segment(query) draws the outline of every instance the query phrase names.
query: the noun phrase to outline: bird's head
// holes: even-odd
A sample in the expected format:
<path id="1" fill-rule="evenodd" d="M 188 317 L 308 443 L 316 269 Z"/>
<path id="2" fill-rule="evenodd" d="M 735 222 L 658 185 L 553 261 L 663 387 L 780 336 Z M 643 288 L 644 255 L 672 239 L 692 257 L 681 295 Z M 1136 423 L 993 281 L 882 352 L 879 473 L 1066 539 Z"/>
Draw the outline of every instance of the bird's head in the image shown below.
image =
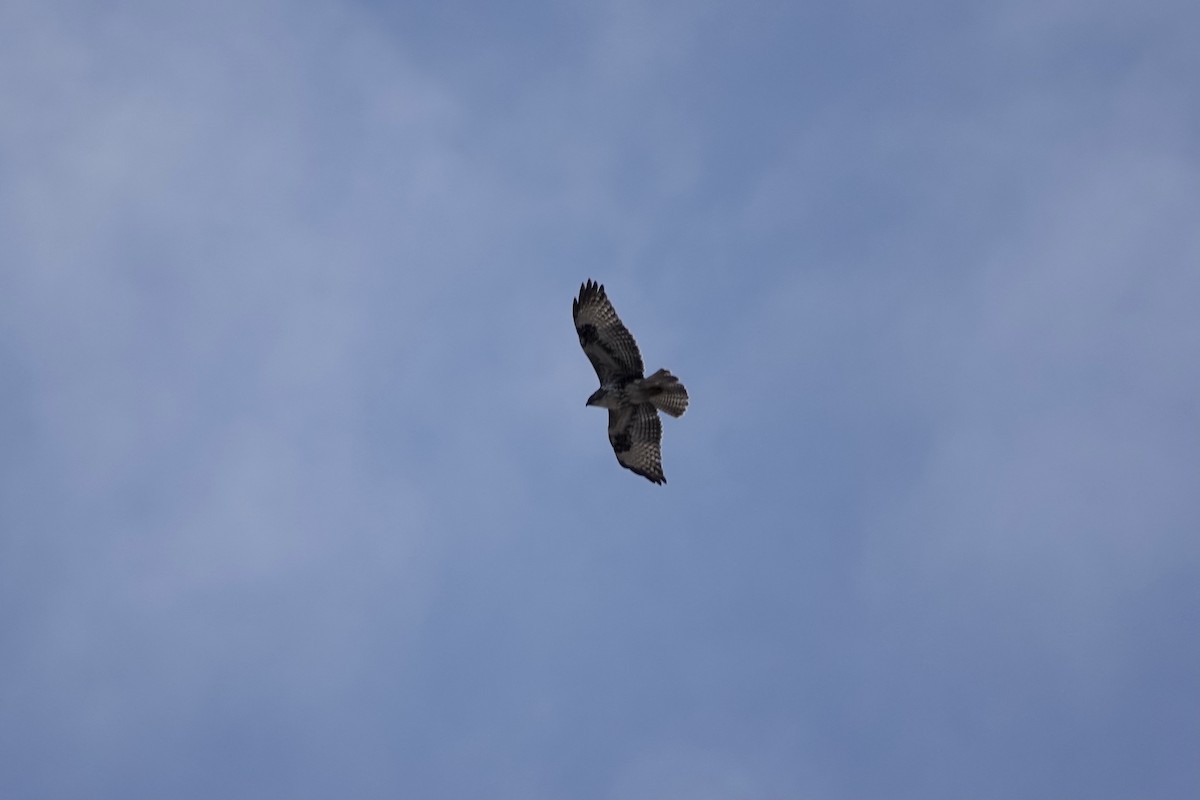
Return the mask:
<path id="1" fill-rule="evenodd" d="M 603 407 L 608 396 L 608 390 L 601 388 L 593 393 L 587 400 L 585 406 L 598 406 Z"/>

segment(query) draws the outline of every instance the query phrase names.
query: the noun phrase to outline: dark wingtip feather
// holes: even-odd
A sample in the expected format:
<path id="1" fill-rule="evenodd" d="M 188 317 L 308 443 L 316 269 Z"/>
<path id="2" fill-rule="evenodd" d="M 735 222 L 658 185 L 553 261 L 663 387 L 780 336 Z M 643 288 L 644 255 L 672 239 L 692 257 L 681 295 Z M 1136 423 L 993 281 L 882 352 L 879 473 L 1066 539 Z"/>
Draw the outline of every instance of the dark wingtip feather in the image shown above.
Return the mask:
<path id="1" fill-rule="evenodd" d="M 593 300 L 598 298 L 602 299 L 606 297 L 604 286 L 589 278 L 581 286 L 578 297 L 573 300 L 573 316 L 577 316 L 580 308 L 586 305 Z"/>
<path id="2" fill-rule="evenodd" d="M 657 476 L 632 466 L 623 463 L 618 460 L 619 463 L 625 468 L 646 479 L 652 483 L 658 485 L 664 485 L 666 482 L 665 475 L 661 474 Z"/>
<path id="3" fill-rule="evenodd" d="M 585 283 L 581 285 L 580 295 L 579 299 L 581 303 L 596 296 L 604 297 L 605 293 L 604 286 L 589 278 Z"/>

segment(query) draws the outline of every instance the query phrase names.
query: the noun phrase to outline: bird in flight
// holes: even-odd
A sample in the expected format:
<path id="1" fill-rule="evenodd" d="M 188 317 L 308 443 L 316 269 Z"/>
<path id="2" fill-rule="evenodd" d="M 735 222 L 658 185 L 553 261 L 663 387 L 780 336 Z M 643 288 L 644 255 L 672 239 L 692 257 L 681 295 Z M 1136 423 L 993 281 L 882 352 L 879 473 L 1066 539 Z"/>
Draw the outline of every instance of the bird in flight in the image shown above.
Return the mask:
<path id="1" fill-rule="evenodd" d="M 595 370 L 602 386 L 587 399 L 586 405 L 605 408 L 609 410 L 608 436 L 618 461 L 624 467 L 657 484 L 665 484 L 661 456 L 662 429 L 658 410 L 677 418 L 687 410 L 689 398 L 685 387 L 668 370 L 660 369 L 648 377 L 644 377 L 644 365 L 637 345 L 632 335 L 620 320 L 601 285 L 589 279 L 581 288 L 579 295 L 573 302 L 574 322 L 581 346 Z"/>

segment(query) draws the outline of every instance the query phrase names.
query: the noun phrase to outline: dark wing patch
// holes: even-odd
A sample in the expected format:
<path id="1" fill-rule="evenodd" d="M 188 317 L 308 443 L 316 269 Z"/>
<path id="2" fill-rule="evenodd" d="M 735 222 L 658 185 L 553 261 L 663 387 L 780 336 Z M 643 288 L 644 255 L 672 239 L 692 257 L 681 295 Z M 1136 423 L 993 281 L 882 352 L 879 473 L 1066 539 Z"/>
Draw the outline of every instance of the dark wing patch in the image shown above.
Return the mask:
<path id="1" fill-rule="evenodd" d="M 642 377 L 644 373 L 643 361 L 634 338 L 621 321 L 607 297 L 604 287 L 589 279 L 581 288 L 579 295 L 573 302 L 573 318 L 581 346 L 592 364 L 602 384 L 624 377 Z"/>
<path id="2" fill-rule="evenodd" d="M 651 403 L 643 404 L 609 411 L 609 438 L 618 461 L 622 466 L 657 484 L 665 484 L 661 455 L 661 443 L 662 429 L 659 415 Z"/>

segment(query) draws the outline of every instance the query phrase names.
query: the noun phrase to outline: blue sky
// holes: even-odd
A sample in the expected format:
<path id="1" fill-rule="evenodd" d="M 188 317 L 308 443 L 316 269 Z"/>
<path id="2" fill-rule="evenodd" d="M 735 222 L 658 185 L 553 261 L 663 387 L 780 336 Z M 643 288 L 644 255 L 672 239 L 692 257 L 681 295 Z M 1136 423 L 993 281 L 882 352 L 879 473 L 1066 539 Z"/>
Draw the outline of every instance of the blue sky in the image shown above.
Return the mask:
<path id="1" fill-rule="evenodd" d="M 245 0 L 192 3 L 9 0 L 0 11 L 0 674 L 0 794 L 7 798 L 880 798 L 1193 798 L 1200 792 L 1200 268 L 1200 58 L 1194 45 L 1200 10 L 1187 1 L 811 2 L 366 3 Z M 605 439 L 605 415 L 583 405 L 596 383 L 571 327 L 570 300 L 587 277 L 604 282 L 647 359 L 682 376 L 693 398 L 687 416 L 665 422 L 665 488 L 620 469 Z"/>

